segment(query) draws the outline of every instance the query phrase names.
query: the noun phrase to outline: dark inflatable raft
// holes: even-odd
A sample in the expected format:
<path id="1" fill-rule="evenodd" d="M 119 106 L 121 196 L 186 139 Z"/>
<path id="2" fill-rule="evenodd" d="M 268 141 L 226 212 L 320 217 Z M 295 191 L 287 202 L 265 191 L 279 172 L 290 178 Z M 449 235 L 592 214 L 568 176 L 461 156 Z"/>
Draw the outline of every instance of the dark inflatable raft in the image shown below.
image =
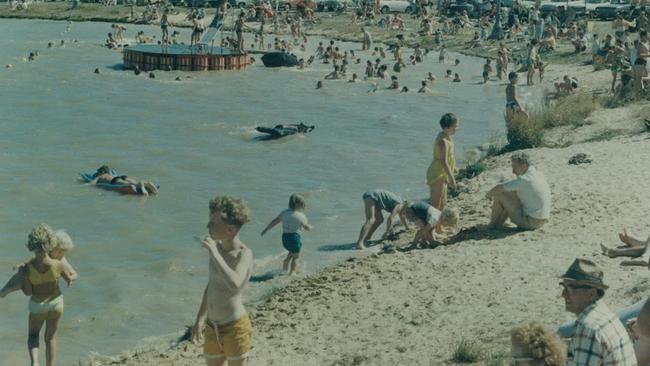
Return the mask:
<path id="1" fill-rule="evenodd" d="M 298 59 L 295 55 L 284 52 L 270 52 L 265 54 L 261 57 L 264 66 L 269 67 L 290 67 L 298 65 Z"/>

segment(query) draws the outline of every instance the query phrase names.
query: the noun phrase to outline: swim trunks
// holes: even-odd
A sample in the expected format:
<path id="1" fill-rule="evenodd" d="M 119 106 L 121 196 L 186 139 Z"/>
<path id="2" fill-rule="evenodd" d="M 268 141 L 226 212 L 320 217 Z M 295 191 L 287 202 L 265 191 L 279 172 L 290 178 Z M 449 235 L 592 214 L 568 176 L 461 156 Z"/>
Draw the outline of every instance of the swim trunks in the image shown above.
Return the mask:
<path id="1" fill-rule="evenodd" d="M 521 108 L 517 102 L 515 101 L 508 101 L 506 104 L 506 108 L 509 109 L 515 110 L 520 110 Z"/>
<path id="2" fill-rule="evenodd" d="M 282 238 L 282 243 L 284 248 L 288 251 L 293 254 L 300 252 L 302 246 L 301 237 L 299 233 L 283 233 Z"/>
<path id="3" fill-rule="evenodd" d="M 240 360 L 246 358 L 251 349 L 252 328 L 249 316 L 246 314 L 236 320 L 222 325 L 215 324 L 208 319 L 204 332 L 204 343 L 203 350 L 205 359 L 217 359 Z"/>

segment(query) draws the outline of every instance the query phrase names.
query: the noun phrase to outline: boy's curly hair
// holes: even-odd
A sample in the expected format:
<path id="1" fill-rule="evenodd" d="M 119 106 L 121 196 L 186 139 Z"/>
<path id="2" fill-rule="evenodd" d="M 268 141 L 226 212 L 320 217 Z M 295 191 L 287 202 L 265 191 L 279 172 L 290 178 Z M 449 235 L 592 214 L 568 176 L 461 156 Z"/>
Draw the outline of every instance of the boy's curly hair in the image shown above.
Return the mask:
<path id="1" fill-rule="evenodd" d="M 545 366 L 561 366 L 565 364 L 566 360 L 566 347 L 558 335 L 541 324 L 536 321 L 531 323 L 511 330 L 511 335 L 513 343 L 524 347 L 529 357 L 543 361 Z"/>
<path id="2" fill-rule="evenodd" d="M 54 248 L 54 244 L 56 240 L 54 232 L 52 228 L 46 224 L 40 224 L 32 229 L 28 237 L 27 247 L 29 251 L 34 252 L 50 252 Z"/>
<path id="3" fill-rule="evenodd" d="M 243 200 L 227 196 L 218 196 L 209 201 L 210 215 L 220 211 L 223 220 L 229 224 L 239 227 L 250 221 L 250 212 L 246 204 Z"/>

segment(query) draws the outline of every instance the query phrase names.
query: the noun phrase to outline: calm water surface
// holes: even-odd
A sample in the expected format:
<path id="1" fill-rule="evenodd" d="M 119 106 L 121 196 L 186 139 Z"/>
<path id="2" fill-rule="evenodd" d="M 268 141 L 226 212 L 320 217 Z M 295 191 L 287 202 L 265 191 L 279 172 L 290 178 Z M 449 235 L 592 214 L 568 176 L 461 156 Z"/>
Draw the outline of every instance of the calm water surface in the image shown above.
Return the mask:
<path id="1" fill-rule="evenodd" d="M 243 229 L 242 238 L 253 249 L 256 260 L 255 275 L 263 276 L 281 266 L 280 227 L 261 238 L 258 233 L 286 205 L 291 192 L 302 192 L 307 198 L 307 215 L 316 229 L 304 235 L 303 274 L 359 254 L 351 249 L 363 218 L 362 192 L 381 186 L 413 200 L 429 195 L 424 182 L 440 115 L 452 111 L 462 119 L 456 139 L 456 155 L 461 157 L 464 149 L 487 142 L 503 130 L 504 83 L 478 85 L 483 60 L 460 56 L 461 66 L 437 64 L 437 54 L 428 56 L 424 64 L 406 67 L 399 80 L 413 91 L 407 95 L 384 90 L 370 95 L 368 83 L 349 84 L 344 81 L 326 81 L 324 90 L 314 90 L 316 81 L 331 70 L 331 65 L 316 65 L 308 70 L 270 70 L 259 65 L 242 72 L 181 73 L 157 71 L 155 80 L 118 70 L 122 54 L 100 47 L 111 25 L 103 23 L 74 23 L 66 33 L 66 22 L 1 20 L 0 64 L 14 64 L 14 69 L 0 69 L 0 258 L 0 279 L 10 278 L 12 267 L 30 257 L 25 245 L 28 231 L 40 221 L 69 231 L 77 246 L 68 258 L 81 275 L 79 281 L 65 291 L 66 310 L 59 331 L 60 364 L 69 364 L 92 353 L 111 354 L 130 348 L 148 336 L 172 334 L 193 321 L 207 277 L 207 253 L 191 237 L 205 234 L 208 200 L 219 193 L 243 197 L 252 209 L 252 221 Z M 1 301 L 0 352 L 6 365 L 26 364 L 27 297 L 14 293 Z M 93 169 L 106 162 L 122 173 L 160 183 L 160 196 L 148 198 L 121 196 L 78 183 L 76 174 Z M 310 135 L 269 142 L 255 140 L 254 126 L 301 122 L 318 126 Z M 252 300 L 287 281 L 286 276 L 250 284 L 245 297 Z M 428 70 L 440 77 L 432 87 L 436 95 L 414 94 Z M 465 82 L 456 85 L 441 77 L 447 68 L 460 72 Z M 158 28 L 128 25 L 127 39 L 141 29 L 156 35 Z M 67 40 L 66 46 L 47 49 L 47 41 Z M 22 60 L 34 49 L 41 53 L 34 63 Z M 352 65 L 350 72 L 363 75 L 363 65 Z M 338 44 L 343 49 L 360 49 L 357 44 Z M 308 49 L 313 52 L 318 40 L 313 39 Z M 183 38 L 189 38 L 188 30 L 181 30 Z M 102 75 L 91 73 L 98 66 Z"/>

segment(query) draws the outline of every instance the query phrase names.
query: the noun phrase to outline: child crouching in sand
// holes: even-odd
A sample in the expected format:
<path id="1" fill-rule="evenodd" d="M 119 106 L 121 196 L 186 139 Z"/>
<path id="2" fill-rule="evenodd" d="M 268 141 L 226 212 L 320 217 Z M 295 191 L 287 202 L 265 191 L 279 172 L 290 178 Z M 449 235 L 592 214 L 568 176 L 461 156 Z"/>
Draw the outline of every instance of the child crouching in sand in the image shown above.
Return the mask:
<path id="1" fill-rule="evenodd" d="M 305 202 L 303 197 L 298 194 L 291 194 L 289 201 L 289 208 L 281 212 L 276 218 L 272 220 L 262 232 L 260 236 L 264 236 L 266 232 L 281 222 L 283 226 L 282 242 L 283 246 L 288 252 L 287 256 L 283 263 L 283 269 L 291 275 L 295 273 L 297 267 L 297 263 L 302 245 L 300 231 L 305 230 L 309 231 L 313 228 L 308 222 L 307 218 L 303 212 L 305 208 Z"/>
<path id="2" fill-rule="evenodd" d="M 412 241 L 414 244 L 423 243 L 429 244 L 433 242 L 444 242 L 445 239 L 437 237 L 437 234 L 444 234 L 444 227 L 452 228 L 456 226 L 459 220 L 458 212 L 448 207 L 441 211 L 423 201 L 418 202 L 408 203 L 403 204 L 402 212 L 408 220 L 414 222 L 419 229 L 416 233 Z"/>

